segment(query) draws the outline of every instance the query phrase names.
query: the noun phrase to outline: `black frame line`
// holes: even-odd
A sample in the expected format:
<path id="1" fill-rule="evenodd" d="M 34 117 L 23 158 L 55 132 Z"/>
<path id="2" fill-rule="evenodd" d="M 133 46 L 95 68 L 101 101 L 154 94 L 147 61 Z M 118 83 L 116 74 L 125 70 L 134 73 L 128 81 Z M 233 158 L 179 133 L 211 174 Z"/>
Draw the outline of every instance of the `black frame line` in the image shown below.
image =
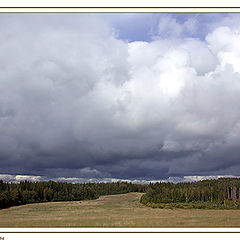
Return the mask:
<path id="1" fill-rule="evenodd" d="M 133 7 L 135 6 L 127 7 L 95 7 L 89 7 L 83 6 L 85 7 L 0 7 L 0 9 L 4 8 L 3 9 L 7 8 L 14 9 L 16 8 L 25 9 L 23 8 L 28 9 L 35 8 L 39 9 L 44 8 L 42 9 L 51 8 L 63 9 L 64 8 L 69 9 L 73 8 L 82 9 L 82 8 L 84 9 L 88 8 L 95 9 L 95 8 L 106 9 L 116 8 L 117 9 L 122 8 L 126 9 L 129 8 L 133 8 L 142 9 L 144 8 L 149 9 L 153 8 L 162 9 L 166 9 L 170 8 L 171 9 L 175 9 L 177 8 L 182 9 L 187 8 L 185 9 L 199 8 L 208 9 L 208 8 L 212 9 L 212 8 L 216 9 L 220 8 L 219 9 L 227 8 L 226 9 L 236 8 L 240 9 L 240 5 L 239 7 L 212 7 L 214 6 L 210 7 L 148 7 Z"/>
<path id="2" fill-rule="evenodd" d="M 61 232 L 52 232 L 54 231 L 48 232 L 47 231 L 41 232 L 35 232 L 27 231 L 25 232 L 0 232 L 1 233 L 24 233 L 22 234 L 31 233 L 46 233 L 44 234 L 53 233 L 68 233 L 66 234 L 73 233 L 128 233 L 146 233 L 144 234 L 153 233 L 184 233 L 182 234 L 191 233 L 223 233 L 240 233 L 240 232 L 235 232 L 231 231 L 225 232 L 221 231 L 221 232 L 214 231 L 209 232 L 197 231 L 189 232 L 185 231 L 181 231 L 177 232 L 178 231 L 173 232 L 169 231 L 157 232 L 158 231 L 151 232 L 145 231 L 147 232 L 141 231 L 139 232 L 135 231 L 131 231 L 127 232 L 123 231 L 119 232 L 115 231 L 116 232 L 112 231 L 96 231 L 92 232 L 84 231 L 72 231 L 65 232 L 67 231 Z"/>

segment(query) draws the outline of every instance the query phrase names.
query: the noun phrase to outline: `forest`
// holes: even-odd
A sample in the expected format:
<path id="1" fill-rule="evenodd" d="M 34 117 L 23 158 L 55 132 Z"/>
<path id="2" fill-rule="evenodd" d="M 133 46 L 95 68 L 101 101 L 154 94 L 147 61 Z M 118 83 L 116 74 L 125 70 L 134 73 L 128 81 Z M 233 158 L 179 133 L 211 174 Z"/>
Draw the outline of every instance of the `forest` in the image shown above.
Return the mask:
<path id="1" fill-rule="evenodd" d="M 146 184 L 134 184 L 130 182 L 100 183 L 73 183 L 49 181 L 36 182 L 24 181 L 17 183 L 12 183 L 0 181 L 0 209 L 24 204 L 33 203 L 65 201 L 75 201 L 96 199 L 100 196 L 105 195 L 129 193 L 130 192 L 140 192 L 144 193 L 141 198 L 140 202 L 148 207 L 157 208 L 188 208 L 211 209 L 240 209 L 240 178 L 221 178 L 214 180 L 207 180 L 191 182 L 183 182 L 177 183 L 165 182 L 161 182 Z"/>
<path id="2" fill-rule="evenodd" d="M 134 184 L 126 182 L 106 183 L 82 183 L 84 184 L 76 183 L 77 184 L 62 182 L 56 182 L 52 181 L 38 182 L 24 181 L 17 183 L 10 183 L 4 182 L 0 179 L 0 209 L 9 207 L 31 203 L 35 203 L 61 201 L 72 201 L 87 200 L 96 199 L 102 195 L 119 194 L 131 192 L 145 192 L 146 185 Z"/>
<path id="3" fill-rule="evenodd" d="M 215 180 L 205 180 L 193 182 L 183 182 L 175 184 L 168 182 L 158 182 L 154 184 L 150 183 L 147 188 L 145 194 L 141 198 L 140 202 L 150 207 L 157 208 L 180 208 L 221 209 L 240 209 L 240 178 L 220 178 Z"/>

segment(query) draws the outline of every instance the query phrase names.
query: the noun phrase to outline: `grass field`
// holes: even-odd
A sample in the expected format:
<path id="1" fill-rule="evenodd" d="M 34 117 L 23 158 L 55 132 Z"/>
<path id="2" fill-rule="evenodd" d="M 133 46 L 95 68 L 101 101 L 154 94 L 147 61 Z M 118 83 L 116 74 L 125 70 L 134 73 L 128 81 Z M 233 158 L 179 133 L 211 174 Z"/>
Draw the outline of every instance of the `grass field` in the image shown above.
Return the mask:
<path id="1" fill-rule="evenodd" d="M 155 209 L 147 207 L 139 203 L 139 200 L 142 194 L 140 193 L 129 193 L 127 194 L 103 196 L 96 200 L 85 201 L 40 203 L 13 207 L 6 209 L 0 210 L 0 227 L 240 227 L 240 210 L 211 210 L 189 209 Z"/>

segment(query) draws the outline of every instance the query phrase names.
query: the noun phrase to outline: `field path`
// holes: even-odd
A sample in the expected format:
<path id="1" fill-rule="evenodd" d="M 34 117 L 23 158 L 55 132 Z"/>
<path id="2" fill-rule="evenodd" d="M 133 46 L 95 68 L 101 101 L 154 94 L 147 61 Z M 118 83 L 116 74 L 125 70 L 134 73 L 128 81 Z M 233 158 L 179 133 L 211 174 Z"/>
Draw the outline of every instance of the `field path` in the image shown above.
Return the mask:
<path id="1" fill-rule="evenodd" d="M 240 210 L 211 210 L 189 209 L 154 209 L 146 207 L 139 203 L 139 200 L 142 194 L 140 193 L 130 193 L 126 194 L 103 196 L 96 200 L 84 201 L 62 202 L 57 202 L 30 204 L 6 209 L 0 210 L 0 227 L 240 227 Z"/>

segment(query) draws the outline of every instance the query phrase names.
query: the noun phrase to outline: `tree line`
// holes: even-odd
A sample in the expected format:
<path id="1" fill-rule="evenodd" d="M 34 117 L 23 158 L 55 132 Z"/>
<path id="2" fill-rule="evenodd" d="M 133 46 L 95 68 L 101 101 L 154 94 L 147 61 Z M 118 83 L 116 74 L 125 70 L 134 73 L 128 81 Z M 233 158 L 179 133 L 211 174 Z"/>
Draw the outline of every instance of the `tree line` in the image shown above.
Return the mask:
<path id="1" fill-rule="evenodd" d="M 154 184 L 149 184 L 147 188 L 146 192 L 141 199 L 141 203 L 151 207 L 167 207 L 171 206 L 187 208 L 189 207 L 194 208 L 240 208 L 240 178 L 220 178 L 216 180 L 202 180 L 204 181 L 178 183 L 176 184 L 168 182 L 158 182 Z"/>
<path id="2" fill-rule="evenodd" d="M 11 183 L 0 181 L 0 209 L 13 206 L 31 203 L 35 203 L 61 201 L 75 201 L 95 199 L 102 195 L 119 194 L 131 192 L 141 192 L 145 193 L 141 198 L 140 202 L 150 207 L 169 208 L 175 207 L 188 208 L 210 208 L 219 209 L 232 208 L 230 209 L 240 208 L 240 178 L 221 178 L 216 180 L 206 180 L 194 182 L 184 182 L 180 183 L 160 182 L 147 184 L 135 184 L 128 182 L 102 183 L 77 183 L 77 184 L 62 182 L 48 181 L 38 182 L 24 181 L 17 183 Z"/>
<path id="3" fill-rule="evenodd" d="M 71 183 L 50 181 L 40 182 L 23 181 L 18 183 L 10 183 L 4 182 L 0 179 L 0 209 L 19 205 L 31 203 L 35 203 L 61 201 L 73 201 L 86 200 L 97 199 L 100 195 L 118 194 L 132 192 L 145 192 L 146 185 L 137 184 L 133 184 L 128 182 L 104 183 L 85 183 L 81 184 L 79 183 L 75 184 Z"/>

